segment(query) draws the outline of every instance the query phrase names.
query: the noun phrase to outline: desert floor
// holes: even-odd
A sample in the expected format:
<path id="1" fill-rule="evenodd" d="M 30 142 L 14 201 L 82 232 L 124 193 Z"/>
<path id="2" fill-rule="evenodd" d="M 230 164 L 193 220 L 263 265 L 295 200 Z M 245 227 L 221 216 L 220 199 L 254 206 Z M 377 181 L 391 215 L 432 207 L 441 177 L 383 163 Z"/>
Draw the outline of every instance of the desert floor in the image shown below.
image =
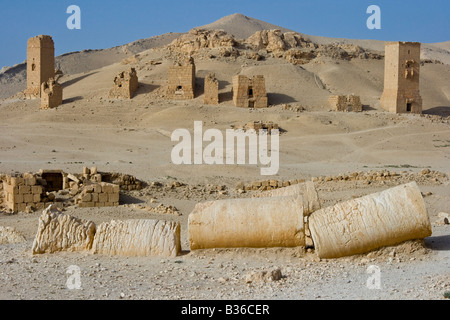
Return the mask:
<path id="1" fill-rule="evenodd" d="M 170 163 L 171 132 L 177 128 L 192 129 L 194 120 L 204 121 L 204 126 L 223 130 L 255 118 L 277 122 L 284 131 L 280 138 L 280 172 L 274 179 L 285 180 L 332 176 L 357 171 L 363 172 L 388 170 L 402 173 L 402 181 L 377 181 L 370 184 L 362 181 L 316 182 L 323 207 L 353 198 L 380 191 L 421 176 L 423 168 L 447 174 L 449 170 L 449 151 L 450 131 L 447 123 L 439 118 L 408 115 L 394 115 L 375 110 L 355 114 L 320 111 L 297 112 L 284 110 L 279 106 L 263 110 L 244 110 L 227 105 L 203 106 L 195 103 L 173 102 L 164 105 L 146 104 L 138 100 L 89 104 L 79 100 L 45 112 L 39 111 L 39 101 L 7 101 L 0 104 L 6 118 L 2 130 L 0 172 L 35 172 L 41 169 L 61 169 L 67 172 L 80 172 L 83 166 L 97 166 L 101 171 L 128 173 L 146 182 L 158 181 L 166 185 L 178 180 L 186 185 L 182 188 L 157 190 L 150 188 L 123 194 L 120 208 L 68 208 L 66 213 L 98 223 L 102 221 L 150 218 L 181 221 L 183 254 L 176 259 L 112 257 L 72 253 L 32 256 L 31 249 L 40 213 L 9 215 L 0 215 L 0 225 L 14 227 L 27 238 L 27 243 L 0 246 L 0 299 L 408 299 L 443 299 L 443 293 L 450 290 L 450 227 L 435 224 L 438 212 L 447 212 L 450 202 L 449 179 L 418 179 L 433 226 L 433 236 L 425 240 L 425 244 L 407 243 L 395 248 L 386 248 L 367 255 L 331 260 L 320 260 L 312 253 L 306 254 L 299 249 L 223 249 L 189 252 L 187 218 L 196 203 L 207 200 L 249 196 L 235 192 L 236 183 L 264 180 L 257 166 L 176 166 Z M 247 273 L 257 270 L 269 270 L 276 267 L 282 268 L 283 279 L 277 282 L 247 284 L 244 279 Z M 131 204 L 150 204 L 150 199 L 179 208 L 181 216 L 154 215 Z M 70 290 L 66 288 L 67 268 L 72 265 L 80 266 L 82 290 Z M 371 264 L 381 268 L 382 289 L 370 291 L 365 284 L 371 275 L 366 272 Z M 220 194 L 208 191 L 211 185 L 225 185 L 227 192 Z"/>

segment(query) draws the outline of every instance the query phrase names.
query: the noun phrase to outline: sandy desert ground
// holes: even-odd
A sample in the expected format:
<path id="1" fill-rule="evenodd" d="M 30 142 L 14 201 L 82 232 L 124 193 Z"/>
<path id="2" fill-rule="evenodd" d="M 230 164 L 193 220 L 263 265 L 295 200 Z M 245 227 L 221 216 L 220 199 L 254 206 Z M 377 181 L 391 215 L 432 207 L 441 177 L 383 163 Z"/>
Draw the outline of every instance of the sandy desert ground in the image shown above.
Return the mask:
<path id="1" fill-rule="evenodd" d="M 142 190 L 123 193 L 118 208 L 66 208 L 66 213 L 98 223 L 115 219 L 119 220 L 156 218 L 181 222 L 183 254 L 175 259 L 118 257 L 71 253 L 33 256 L 31 251 L 40 213 L 0 214 L 0 226 L 16 228 L 27 239 L 24 243 L 0 245 L 0 299 L 345 299 L 444 299 L 444 293 L 450 291 L 450 226 L 436 223 L 440 212 L 450 212 L 450 50 L 449 43 L 422 45 L 421 93 L 424 101 L 424 115 L 392 114 L 381 109 L 379 102 L 383 89 L 384 59 L 356 58 L 346 59 L 324 54 L 302 65 L 296 65 L 265 52 L 261 62 L 248 58 L 251 49 L 239 47 L 240 57 L 221 55 L 220 48 L 203 48 L 194 54 L 197 70 L 197 97 L 190 101 L 168 101 L 165 97 L 167 70 L 177 52 L 184 53 L 182 48 L 170 49 L 169 44 L 182 34 L 169 34 L 102 51 L 74 53 L 56 58 L 64 75 L 60 80 L 64 88 L 64 104 L 52 110 L 39 110 L 40 100 L 25 100 L 20 92 L 26 86 L 26 73 L 22 64 L 0 73 L 0 108 L 2 124 L 0 139 L 0 173 L 36 172 L 40 169 L 58 169 L 79 174 L 83 167 L 98 167 L 100 171 L 130 174 L 147 183 L 160 182 L 161 188 L 149 186 Z M 171 163 L 171 132 L 180 128 L 193 129 L 194 121 L 202 121 L 204 128 L 229 129 L 254 120 L 276 122 L 284 132 L 280 137 L 280 171 L 273 179 L 280 180 L 302 179 L 315 181 L 323 207 L 390 188 L 411 181 L 416 181 L 421 189 L 433 227 L 433 235 L 422 242 L 415 241 L 353 257 L 322 261 L 314 254 L 291 248 L 259 249 L 220 249 L 189 252 L 187 220 L 196 203 L 209 200 L 252 196 L 252 192 L 241 194 L 234 189 L 237 183 L 264 180 L 257 166 L 243 165 L 175 165 Z M 253 110 L 234 107 L 231 100 L 231 79 L 236 74 L 265 75 L 270 108 Z M 224 30 L 243 40 L 259 30 L 281 28 L 240 15 L 234 15 L 202 28 Z M 129 67 L 136 68 L 141 86 L 131 101 L 108 99 L 114 76 Z M 331 112 L 326 99 L 333 94 L 356 94 L 360 96 L 365 110 L 360 113 Z M 324 38 L 307 36 L 316 44 L 334 46 L 349 44 L 359 46 L 371 54 L 383 54 L 383 42 Z M 203 105 L 203 78 L 213 71 L 220 82 L 220 106 Z M 330 178 L 355 172 L 366 173 L 387 171 L 398 173 L 397 177 L 380 181 L 347 181 Z M 252 271 L 270 270 L 279 267 L 284 277 L 280 281 L 264 283 L 246 283 L 245 276 Z M 181 215 L 156 215 L 140 209 L 139 205 L 154 206 L 153 199 L 159 204 L 175 206 Z M 367 267 L 375 265 L 381 269 L 382 289 L 370 290 L 366 287 Z M 66 269 L 72 265 L 80 266 L 82 290 L 68 290 Z M 176 188 L 169 187 L 175 180 L 183 185 Z M 215 191 L 213 186 L 224 186 L 222 192 Z"/>

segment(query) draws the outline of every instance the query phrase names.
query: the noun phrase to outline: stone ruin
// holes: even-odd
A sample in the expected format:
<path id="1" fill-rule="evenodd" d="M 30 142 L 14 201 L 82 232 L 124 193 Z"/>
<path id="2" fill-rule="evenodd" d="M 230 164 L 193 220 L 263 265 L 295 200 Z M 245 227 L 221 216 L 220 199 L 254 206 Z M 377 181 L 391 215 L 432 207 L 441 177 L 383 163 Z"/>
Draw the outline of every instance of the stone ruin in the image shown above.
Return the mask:
<path id="1" fill-rule="evenodd" d="M 109 94 L 109 98 L 124 99 L 132 99 L 139 86 L 138 77 L 135 68 L 130 68 L 129 70 L 121 72 L 115 77 L 114 81 L 114 85 Z"/>
<path id="2" fill-rule="evenodd" d="M 29 39 L 27 46 L 27 88 L 25 93 L 28 98 L 37 98 L 41 97 L 41 85 L 55 76 L 55 54 L 54 43 L 52 37 L 47 35 L 41 35 Z"/>
<path id="3" fill-rule="evenodd" d="M 243 129 L 246 131 L 251 130 L 255 130 L 257 134 L 259 134 L 260 130 L 264 130 L 268 133 L 266 134 L 271 134 L 273 129 L 274 130 L 279 130 L 279 128 L 278 124 L 274 123 L 271 121 L 267 122 L 259 121 L 252 121 L 244 125 Z"/>
<path id="4" fill-rule="evenodd" d="M 57 172 L 53 172 L 41 171 L 41 174 L 36 174 L 26 173 L 22 175 L 14 176 L 6 175 L 3 180 L 4 202 L 4 206 L 12 212 L 22 212 L 36 210 L 41 210 L 50 204 L 55 204 L 55 198 L 53 194 L 49 194 L 49 192 L 55 191 L 57 184 L 61 190 L 63 187 L 63 177 L 61 171 Z"/>
<path id="5" fill-rule="evenodd" d="M 351 95 L 347 96 L 341 95 L 337 95 L 335 96 L 330 96 L 329 101 L 330 105 L 334 111 L 347 112 L 351 111 L 354 112 L 362 112 L 363 110 L 362 104 L 359 96 Z"/>
<path id="6" fill-rule="evenodd" d="M 55 108 L 63 104 L 63 89 L 61 85 L 57 82 L 55 78 L 52 77 L 41 85 L 41 109 L 48 109 Z"/>
<path id="7" fill-rule="evenodd" d="M 393 113 L 411 113 L 422 114 L 422 99 L 420 93 L 420 64 L 421 44 L 416 42 L 387 42 L 385 46 L 385 71 L 384 90 L 380 101 L 382 108 Z"/>
<path id="8" fill-rule="evenodd" d="M 195 78 L 196 70 L 194 60 L 191 56 L 188 58 L 184 59 L 184 61 L 177 61 L 174 65 L 169 67 L 168 76 L 168 82 L 167 95 L 169 99 L 180 100 L 185 100 L 194 99 L 195 95 Z"/>
<path id="9" fill-rule="evenodd" d="M 205 76 L 204 89 L 204 104 L 211 105 L 218 105 L 219 103 L 219 83 L 217 79 L 216 80 L 215 75 L 214 73 L 210 73 L 206 78 Z"/>
<path id="10" fill-rule="evenodd" d="M 120 192 L 120 186 L 103 182 L 95 183 L 84 186 L 81 192 L 74 201 L 80 207 L 108 207 L 119 206 Z"/>
<path id="11" fill-rule="evenodd" d="M 61 208 L 67 205 L 77 205 L 80 207 L 106 207 L 119 206 L 121 190 L 125 191 L 138 190 L 142 189 L 144 183 L 132 176 L 116 173 L 98 172 L 96 167 L 90 168 L 84 168 L 82 174 L 76 174 L 66 173 L 61 170 L 40 170 L 37 174 L 27 173 L 14 176 L 4 175 L 0 176 L 0 205 L 11 212 L 32 212 L 36 210 L 42 210 L 51 204 L 56 205 Z"/>
<path id="12" fill-rule="evenodd" d="M 432 235 L 431 224 L 421 192 L 415 182 L 338 204 L 334 206 L 322 209 L 314 183 L 308 182 L 269 192 L 260 198 L 250 198 L 221 200 L 197 204 L 188 219 L 190 250 L 221 248 L 237 248 L 302 247 L 306 249 L 314 249 L 320 259 L 330 259 L 366 253 L 378 249 L 399 244 L 406 241 L 424 239 Z"/>
<path id="13" fill-rule="evenodd" d="M 275 190 L 259 193 L 254 197 L 213 201 L 197 204 L 188 219 L 188 235 L 191 250 L 222 248 L 252 248 L 293 247 L 302 248 L 308 252 L 315 251 L 320 259 L 331 259 L 366 253 L 385 247 L 397 245 L 407 241 L 424 239 L 432 235 L 431 224 L 421 192 L 415 182 L 402 185 L 380 192 L 343 202 L 327 208 L 322 208 L 314 182 L 310 181 Z M 50 205 L 41 215 L 38 229 L 33 245 L 33 254 L 53 253 L 63 251 L 110 255 L 177 257 L 181 252 L 181 227 L 179 222 L 156 220 L 111 221 L 97 225 L 92 222 L 63 214 L 60 209 Z"/>
<path id="14" fill-rule="evenodd" d="M 255 76 L 250 78 L 246 76 L 242 75 L 238 75 L 233 77 L 232 83 L 233 85 L 233 102 L 236 107 L 247 108 L 268 108 L 268 100 L 266 92 L 264 76 L 260 75 Z"/>
<path id="15" fill-rule="evenodd" d="M 133 256 L 150 256 L 175 257 L 181 253 L 181 227 L 179 222 L 173 222 L 157 220 L 140 220 L 114 221 L 103 223 L 97 226 L 94 222 L 64 214 L 52 205 L 43 211 L 39 221 L 38 229 L 33 244 L 32 251 L 34 255 L 38 254 L 53 253 L 65 251 L 72 252 L 89 252 L 93 254 Z"/>

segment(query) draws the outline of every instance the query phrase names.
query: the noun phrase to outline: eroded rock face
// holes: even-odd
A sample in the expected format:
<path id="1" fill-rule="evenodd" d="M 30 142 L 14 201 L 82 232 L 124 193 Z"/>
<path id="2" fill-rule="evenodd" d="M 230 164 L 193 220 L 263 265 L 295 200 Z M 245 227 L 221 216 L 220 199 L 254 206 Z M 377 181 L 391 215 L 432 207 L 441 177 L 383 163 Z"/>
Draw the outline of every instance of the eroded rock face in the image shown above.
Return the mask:
<path id="1" fill-rule="evenodd" d="M 283 33 L 279 30 L 262 30 L 264 31 L 259 31 L 254 34 L 247 39 L 246 43 L 252 47 L 257 50 L 265 49 L 268 53 L 277 52 L 283 52 L 290 49 L 295 48 L 314 48 L 317 46 L 315 44 L 304 38 L 300 34 L 293 32 Z"/>
<path id="2" fill-rule="evenodd" d="M 38 230 L 34 241 L 32 250 L 33 254 L 53 253 L 63 251 L 68 251 L 72 252 L 89 250 L 91 249 L 94 238 L 96 227 L 93 222 L 77 218 L 63 214 L 52 206 L 51 206 L 44 210 L 39 220 Z"/>
<path id="3" fill-rule="evenodd" d="M 296 247 L 305 246 L 304 225 L 304 207 L 302 196 L 294 195 L 295 196 L 262 198 L 238 199 L 216 201 L 197 204 L 189 218 L 189 236 L 191 250 L 218 248 L 239 248 L 243 247 L 256 248 L 279 247 Z"/>
<path id="4" fill-rule="evenodd" d="M 228 34 L 222 30 L 215 30 L 195 29 L 191 29 L 187 34 L 183 35 L 175 40 L 168 46 L 170 49 L 180 51 L 185 54 L 191 55 L 197 53 L 199 50 L 209 48 L 209 49 L 218 48 L 232 48 L 237 44 L 233 36 Z"/>
<path id="5" fill-rule="evenodd" d="M 92 253 L 97 254 L 113 255 L 132 256 L 151 256 L 174 257 L 178 255 L 181 251 L 180 232 L 180 224 L 173 222 L 154 220 L 129 220 L 127 221 L 112 221 L 108 223 L 103 223 L 98 226 L 94 241 L 92 248 Z"/>
<path id="6" fill-rule="evenodd" d="M 10 227 L 6 227 L 0 226 L 0 245 L 21 243 L 26 241 L 25 237 L 18 232 L 15 228 Z"/>
<path id="7" fill-rule="evenodd" d="M 431 224 L 423 198 L 417 184 L 414 182 L 378 193 L 355 199 L 316 211 L 309 218 L 309 225 L 316 251 L 320 258 L 328 259 L 365 253 L 383 247 L 396 245 L 409 240 L 424 239 L 432 234 Z"/>

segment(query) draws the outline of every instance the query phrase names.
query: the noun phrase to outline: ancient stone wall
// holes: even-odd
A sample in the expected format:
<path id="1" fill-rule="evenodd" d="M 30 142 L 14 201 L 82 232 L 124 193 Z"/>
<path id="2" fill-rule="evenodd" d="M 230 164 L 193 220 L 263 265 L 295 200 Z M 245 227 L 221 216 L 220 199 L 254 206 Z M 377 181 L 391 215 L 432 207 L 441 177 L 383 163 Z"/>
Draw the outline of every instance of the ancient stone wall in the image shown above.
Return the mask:
<path id="1" fill-rule="evenodd" d="M 167 95 L 169 99 L 180 100 L 185 100 L 194 99 L 195 95 L 195 74 L 196 70 L 194 60 L 191 56 L 183 61 L 177 61 L 174 65 L 169 67 L 168 76 L 168 80 Z"/>
<path id="2" fill-rule="evenodd" d="M 353 95 L 349 95 L 348 97 L 347 95 L 347 101 L 353 112 L 362 112 L 363 110 L 363 109 L 361 101 L 360 96 Z"/>
<path id="3" fill-rule="evenodd" d="M 212 73 L 205 77 L 204 90 L 204 104 L 211 105 L 218 105 L 219 103 L 219 83 L 218 81 L 213 73 Z"/>
<path id="4" fill-rule="evenodd" d="M 351 95 L 347 96 L 341 95 L 337 95 L 335 96 L 330 96 L 329 101 L 330 105 L 334 111 L 346 112 L 350 111 L 355 112 L 362 112 L 363 110 L 362 104 L 359 96 Z"/>
<path id="5" fill-rule="evenodd" d="M 270 180 L 256 181 L 249 183 L 245 184 L 247 183 L 239 182 L 236 186 L 235 188 L 238 192 L 238 190 L 247 191 L 265 191 L 274 190 L 291 186 L 303 183 L 306 181 L 303 179 L 299 179 L 297 180 L 285 180 L 287 181 Z"/>
<path id="6" fill-rule="evenodd" d="M 129 70 L 121 72 L 115 77 L 114 81 L 114 85 L 109 94 L 110 98 L 125 99 L 131 99 L 137 90 L 139 85 L 137 73 L 134 68 L 130 68 Z"/>
<path id="7" fill-rule="evenodd" d="M 421 44 L 414 42 L 387 42 L 385 48 L 385 70 L 384 91 L 380 101 L 382 107 L 386 110 L 395 113 L 413 113 L 422 114 L 422 99 L 420 93 L 420 50 Z"/>
<path id="8" fill-rule="evenodd" d="M 233 102 L 236 107 L 249 108 L 264 108 L 268 107 L 268 100 L 265 85 L 265 81 L 264 76 L 260 75 L 255 76 L 251 78 L 243 75 L 238 75 L 233 78 Z"/>
<path id="9" fill-rule="evenodd" d="M 24 212 L 28 207 L 40 210 L 44 209 L 48 205 L 55 202 L 46 197 L 45 191 L 45 187 L 42 183 L 42 179 L 38 178 L 37 175 L 29 174 L 25 174 L 17 177 L 6 176 L 6 178 L 3 182 L 3 188 L 5 195 L 5 204 L 6 208 L 14 212 Z"/>
<path id="10" fill-rule="evenodd" d="M 103 183 L 96 183 L 85 186 L 77 197 L 76 200 L 76 204 L 80 207 L 108 207 L 119 206 L 120 192 L 120 187 L 117 185 L 101 182 Z"/>
<path id="11" fill-rule="evenodd" d="M 27 88 L 25 92 L 28 98 L 37 98 L 41 96 L 41 87 L 42 83 L 46 82 L 55 75 L 55 54 L 54 43 L 51 37 L 46 35 L 42 35 L 28 39 L 27 56 Z"/>
<path id="12" fill-rule="evenodd" d="M 61 85 L 57 83 L 57 81 L 53 78 L 51 78 L 47 81 L 41 84 L 41 109 L 48 109 L 55 108 L 63 104 L 63 89 Z"/>

